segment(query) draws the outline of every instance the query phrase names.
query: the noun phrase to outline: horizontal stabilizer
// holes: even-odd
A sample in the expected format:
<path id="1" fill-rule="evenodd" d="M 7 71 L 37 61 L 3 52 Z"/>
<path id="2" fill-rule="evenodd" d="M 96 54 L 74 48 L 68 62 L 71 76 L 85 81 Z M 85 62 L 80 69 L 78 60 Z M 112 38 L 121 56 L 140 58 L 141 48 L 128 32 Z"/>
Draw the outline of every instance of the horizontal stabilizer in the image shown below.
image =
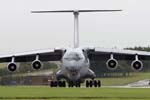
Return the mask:
<path id="1" fill-rule="evenodd" d="M 109 12 L 122 11 L 121 9 L 119 10 L 64 10 L 50 11 L 31 11 L 31 13 L 64 13 L 77 12 Z"/>

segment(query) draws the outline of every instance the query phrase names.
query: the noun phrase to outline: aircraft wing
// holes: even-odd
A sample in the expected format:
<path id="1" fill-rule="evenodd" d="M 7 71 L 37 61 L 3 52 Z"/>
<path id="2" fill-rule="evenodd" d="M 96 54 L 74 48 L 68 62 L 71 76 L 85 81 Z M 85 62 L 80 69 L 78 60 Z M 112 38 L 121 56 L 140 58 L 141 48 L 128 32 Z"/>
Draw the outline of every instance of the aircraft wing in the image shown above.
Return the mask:
<path id="1" fill-rule="evenodd" d="M 99 48 L 95 48 L 90 50 L 89 49 L 88 55 L 90 60 L 107 60 L 109 59 L 111 54 L 113 54 L 113 58 L 115 58 L 117 60 L 133 60 L 137 59 L 134 57 L 137 55 L 139 60 L 150 60 L 150 52 L 142 51 L 131 50 L 117 49 L 111 49 Z"/>
<path id="2" fill-rule="evenodd" d="M 36 59 L 36 55 L 40 56 L 39 57 L 39 60 L 44 61 L 60 61 L 62 57 L 63 49 L 47 49 L 45 50 L 36 50 L 32 52 L 33 51 L 29 52 L 17 53 L 5 55 L 0 55 L 0 63 L 5 62 L 10 62 L 12 61 L 12 57 L 14 57 L 14 61 L 17 62 L 30 62 L 35 60 Z"/>

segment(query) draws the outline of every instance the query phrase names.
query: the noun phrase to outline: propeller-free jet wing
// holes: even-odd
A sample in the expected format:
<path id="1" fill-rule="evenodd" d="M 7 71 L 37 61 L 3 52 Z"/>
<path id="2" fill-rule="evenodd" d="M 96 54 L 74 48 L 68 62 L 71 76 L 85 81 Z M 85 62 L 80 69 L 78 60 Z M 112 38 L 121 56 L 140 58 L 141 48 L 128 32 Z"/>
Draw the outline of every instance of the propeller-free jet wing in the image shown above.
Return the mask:
<path id="1" fill-rule="evenodd" d="M 61 81 L 61 79 L 65 79 L 68 83 L 69 87 L 74 87 L 72 86 L 80 87 L 80 83 L 84 82 L 86 78 L 91 78 L 92 80 L 87 80 L 86 82 L 86 86 L 89 87 L 96 86 L 94 87 L 98 87 L 102 86 L 100 80 L 94 80 L 96 76 L 94 72 L 90 69 L 90 62 L 95 60 L 99 61 L 104 60 L 106 60 L 106 64 L 107 68 L 111 70 L 115 70 L 117 68 L 118 64 L 118 60 L 132 60 L 131 67 L 134 70 L 138 71 L 142 70 L 143 66 L 142 60 L 150 60 L 150 52 L 139 51 L 125 50 L 113 49 L 95 48 L 91 48 L 89 47 L 85 48 L 81 48 L 79 45 L 79 25 L 78 21 L 79 13 L 90 12 L 114 12 L 123 11 L 121 10 L 62 10 L 58 11 L 32 11 L 32 13 L 73 13 L 74 17 L 74 47 L 72 48 L 62 48 L 58 49 L 56 48 L 44 50 L 42 50 L 30 52 L 19 53 L 6 55 L 0 55 L 0 62 L 8 62 L 8 63 L 7 67 L 8 71 L 12 72 L 16 71 L 18 67 L 16 63 L 21 62 L 32 62 L 32 68 L 37 70 L 41 68 L 42 66 L 42 62 L 45 61 L 61 61 L 61 66 L 60 70 L 56 73 L 56 79 L 58 80 L 52 81 L 51 82 L 51 87 L 63 87 L 67 86 L 65 81 Z"/>

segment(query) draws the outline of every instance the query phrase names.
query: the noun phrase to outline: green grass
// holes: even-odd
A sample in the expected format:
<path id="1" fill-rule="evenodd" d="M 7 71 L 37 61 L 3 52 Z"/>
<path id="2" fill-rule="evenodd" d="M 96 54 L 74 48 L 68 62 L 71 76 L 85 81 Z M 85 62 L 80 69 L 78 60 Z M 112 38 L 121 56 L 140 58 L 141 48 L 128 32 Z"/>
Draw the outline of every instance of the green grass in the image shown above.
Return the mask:
<path id="1" fill-rule="evenodd" d="M 45 99 L 50 100 L 150 100 L 150 89 L 146 88 L 141 89 L 139 88 L 102 88 L 59 88 L 41 87 L 30 87 L 25 86 L 21 87 L 22 86 L 19 86 L 15 87 L 0 87 L 0 100 L 2 99 L 5 100 L 10 100 L 10 99 L 14 100 L 18 99 L 19 100 L 33 100 L 31 99 L 37 100 L 41 100 Z"/>
<path id="2" fill-rule="evenodd" d="M 10 86 L 12 87 L 4 86 L 0 86 L 0 100 L 41 100 L 150 100 L 150 88 L 52 88 L 44 86 L 40 87 L 41 86 Z M 150 73 L 134 73 L 134 75 L 129 77 L 123 78 L 101 78 L 102 84 L 103 85 L 123 85 L 145 79 L 150 79 Z"/>
<path id="3" fill-rule="evenodd" d="M 127 85 L 127 84 L 139 81 L 139 80 L 150 79 L 150 73 L 132 73 L 132 76 L 127 77 L 115 78 L 100 78 L 100 79 L 102 82 L 103 87 L 104 85 L 107 86 L 114 86 L 123 85 Z"/>

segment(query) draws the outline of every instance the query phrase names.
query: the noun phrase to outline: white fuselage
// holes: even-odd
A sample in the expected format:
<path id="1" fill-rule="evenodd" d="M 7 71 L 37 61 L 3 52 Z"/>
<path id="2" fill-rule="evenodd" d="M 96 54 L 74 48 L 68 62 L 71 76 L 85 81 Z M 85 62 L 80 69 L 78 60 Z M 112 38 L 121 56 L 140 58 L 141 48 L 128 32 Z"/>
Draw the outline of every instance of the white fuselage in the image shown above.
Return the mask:
<path id="1" fill-rule="evenodd" d="M 68 79 L 72 81 L 80 80 L 81 79 L 87 76 L 88 75 L 93 75 L 93 78 L 95 74 L 94 73 L 94 72 L 89 69 L 90 63 L 89 64 L 89 59 L 85 56 L 84 51 L 80 48 L 70 48 L 68 49 L 67 49 L 62 58 L 62 63 L 60 71 L 57 72 L 57 75 L 62 75 Z"/>

